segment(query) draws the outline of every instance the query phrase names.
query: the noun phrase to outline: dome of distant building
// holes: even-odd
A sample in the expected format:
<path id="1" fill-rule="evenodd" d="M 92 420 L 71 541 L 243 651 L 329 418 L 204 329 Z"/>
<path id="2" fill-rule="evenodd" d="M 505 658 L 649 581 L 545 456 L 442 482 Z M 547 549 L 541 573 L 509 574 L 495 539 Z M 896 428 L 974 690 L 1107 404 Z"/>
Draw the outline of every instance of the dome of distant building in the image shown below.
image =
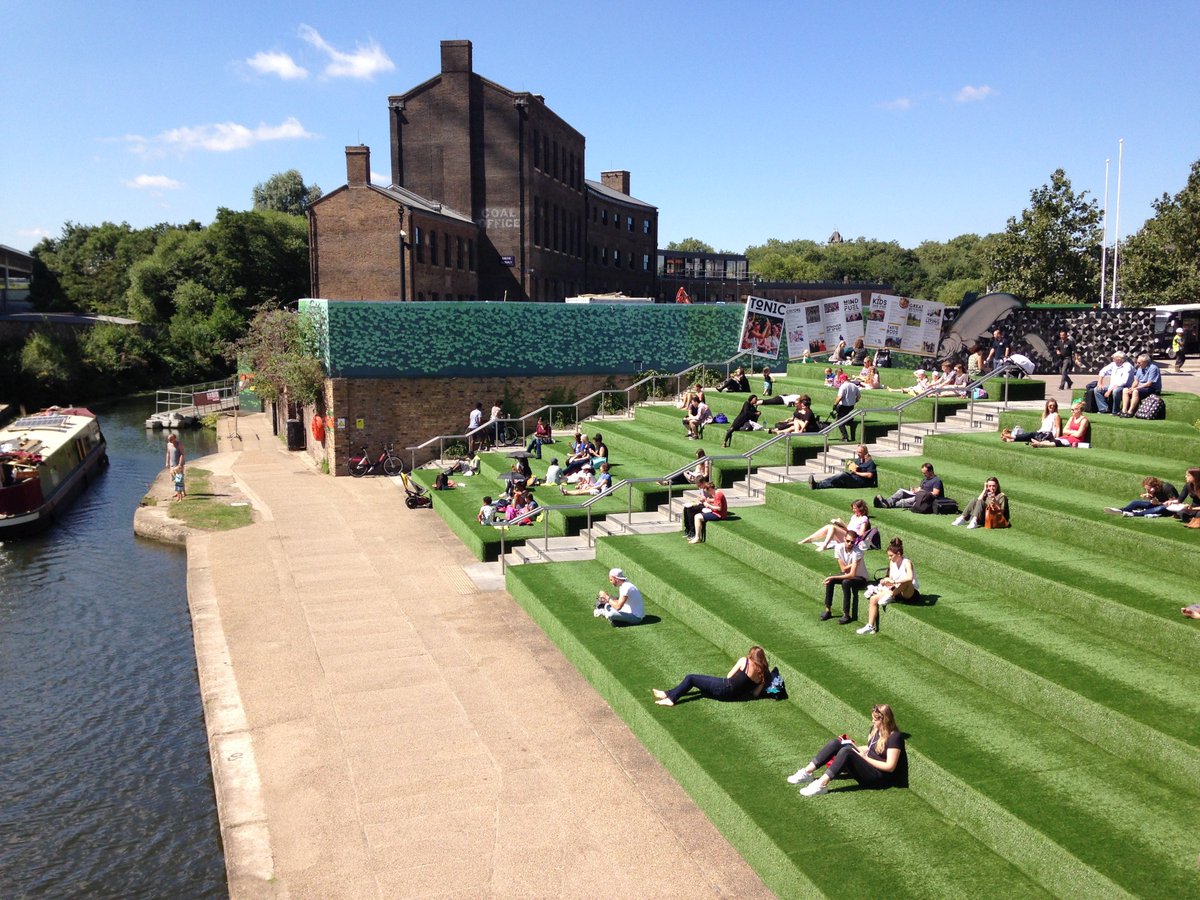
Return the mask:
<path id="1" fill-rule="evenodd" d="M 832 233 L 828 239 L 827 243 L 832 244 L 838 244 L 843 243 L 843 239 L 839 231 L 835 227 L 835 229 Z"/>

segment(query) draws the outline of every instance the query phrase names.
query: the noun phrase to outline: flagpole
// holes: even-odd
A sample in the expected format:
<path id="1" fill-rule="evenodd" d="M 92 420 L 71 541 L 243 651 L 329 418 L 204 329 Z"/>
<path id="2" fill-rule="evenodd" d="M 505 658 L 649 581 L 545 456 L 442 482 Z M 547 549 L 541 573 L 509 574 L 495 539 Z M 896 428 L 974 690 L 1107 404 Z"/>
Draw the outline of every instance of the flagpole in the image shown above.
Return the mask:
<path id="1" fill-rule="evenodd" d="M 1123 151 L 1123 139 L 1119 139 L 1117 187 L 1116 192 L 1116 206 L 1114 231 L 1113 277 L 1111 303 L 1112 308 L 1116 308 L 1117 304 L 1118 272 L 1119 246 L 1119 231 Z"/>
<path id="2" fill-rule="evenodd" d="M 1100 308 L 1104 309 L 1107 267 L 1107 215 L 1108 217 L 1110 159 L 1105 160 L 1105 179 L 1104 206 L 1102 224 L 1102 249 L 1100 295 Z"/>

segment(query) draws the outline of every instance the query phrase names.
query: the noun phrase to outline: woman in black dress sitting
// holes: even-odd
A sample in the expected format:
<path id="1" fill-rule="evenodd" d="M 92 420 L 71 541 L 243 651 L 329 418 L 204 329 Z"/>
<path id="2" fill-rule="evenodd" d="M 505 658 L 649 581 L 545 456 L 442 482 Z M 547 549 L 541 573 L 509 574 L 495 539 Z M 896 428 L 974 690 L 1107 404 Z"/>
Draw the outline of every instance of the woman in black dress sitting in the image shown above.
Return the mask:
<path id="1" fill-rule="evenodd" d="M 854 778 L 860 786 L 867 788 L 883 788 L 907 784 L 907 765 L 904 736 L 897 727 L 891 707 L 886 704 L 877 704 L 871 710 L 871 729 L 864 745 L 860 748 L 846 734 L 831 739 L 810 762 L 787 779 L 790 784 L 810 783 L 800 793 L 806 797 L 827 793 L 830 779 L 844 775 Z M 824 771 L 818 778 L 815 773 L 823 767 Z"/>

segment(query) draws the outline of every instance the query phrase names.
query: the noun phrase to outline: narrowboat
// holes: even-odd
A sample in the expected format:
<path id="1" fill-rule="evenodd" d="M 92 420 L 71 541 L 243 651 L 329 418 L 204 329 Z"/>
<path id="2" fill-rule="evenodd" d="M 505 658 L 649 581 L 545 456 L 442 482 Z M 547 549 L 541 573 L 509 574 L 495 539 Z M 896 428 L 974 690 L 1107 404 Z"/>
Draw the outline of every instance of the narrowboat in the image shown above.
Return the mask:
<path id="1" fill-rule="evenodd" d="M 87 485 L 107 460 L 105 440 L 96 416 L 88 409 L 51 407 L 38 413 L 19 418 L 0 429 L 0 540 L 29 535 L 45 529 Z"/>

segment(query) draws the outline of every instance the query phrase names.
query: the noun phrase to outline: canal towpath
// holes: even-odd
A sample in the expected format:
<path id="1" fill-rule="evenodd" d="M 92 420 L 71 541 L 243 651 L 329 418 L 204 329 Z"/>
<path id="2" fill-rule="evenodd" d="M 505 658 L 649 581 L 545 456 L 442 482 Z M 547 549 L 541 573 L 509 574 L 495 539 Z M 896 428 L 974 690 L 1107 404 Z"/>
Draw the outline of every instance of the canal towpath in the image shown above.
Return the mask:
<path id="1" fill-rule="evenodd" d="M 257 510 L 254 525 L 228 532 L 192 533 L 188 540 L 188 591 L 231 897 L 614 896 L 769 896 L 762 882 L 655 759 L 505 591 L 497 568 L 478 563 L 431 510 L 407 510 L 403 491 L 388 478 L 336 479 L 319 473 L 305 453 L 288 453 L 260 413 L 219 426 L 218 453 L 195 463 L 232 480 Z"/>

